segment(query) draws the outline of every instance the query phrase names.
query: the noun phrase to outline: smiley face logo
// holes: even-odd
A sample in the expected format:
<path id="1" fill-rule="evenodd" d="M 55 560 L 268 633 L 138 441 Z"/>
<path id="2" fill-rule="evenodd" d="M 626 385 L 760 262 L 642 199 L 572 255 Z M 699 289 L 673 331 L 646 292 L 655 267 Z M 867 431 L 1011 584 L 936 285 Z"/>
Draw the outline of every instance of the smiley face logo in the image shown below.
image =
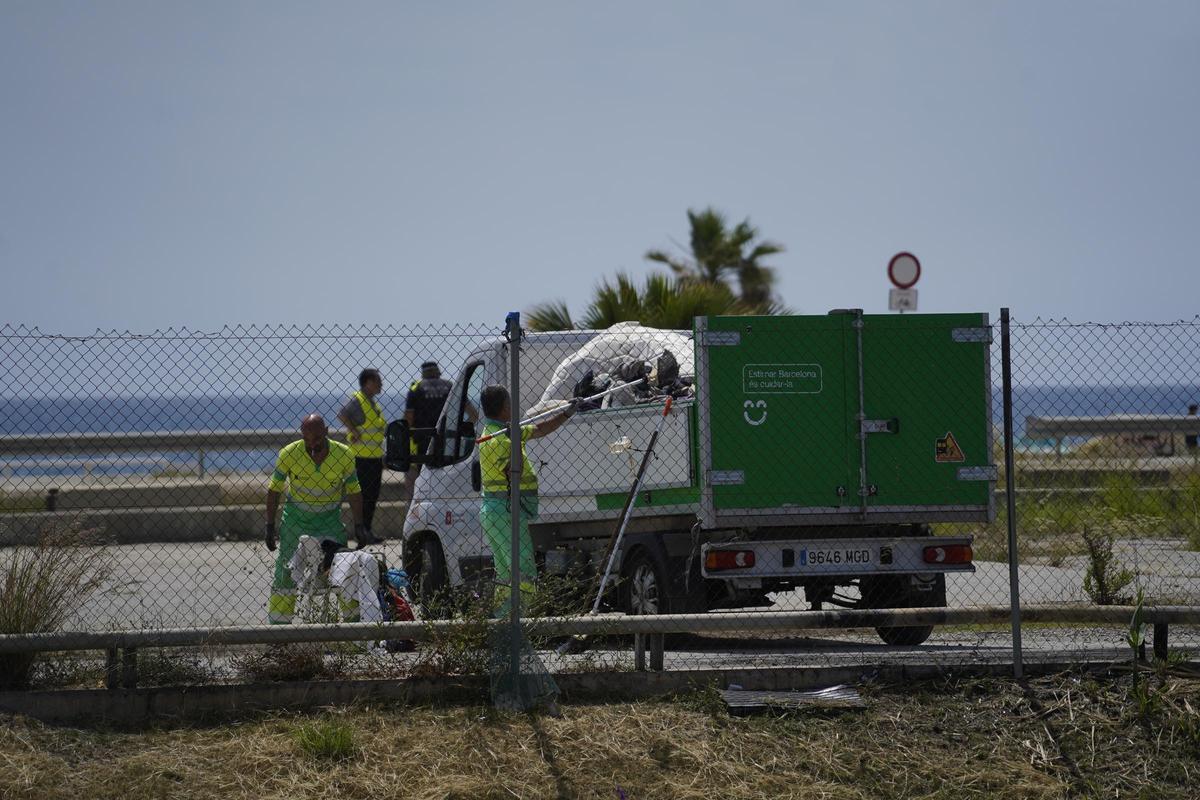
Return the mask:
<path id="1" fill-rule="evenodd" d="M 745 400 L 744 405 L 743 417 L 749 425 L 756 426 L 762 425 L 766 421 L 767 415 L 767 404 L 765 400 L 756 400 L 758 401 Z M 761 416 L 751 414 L 756 410 L 761 410 Z"/>

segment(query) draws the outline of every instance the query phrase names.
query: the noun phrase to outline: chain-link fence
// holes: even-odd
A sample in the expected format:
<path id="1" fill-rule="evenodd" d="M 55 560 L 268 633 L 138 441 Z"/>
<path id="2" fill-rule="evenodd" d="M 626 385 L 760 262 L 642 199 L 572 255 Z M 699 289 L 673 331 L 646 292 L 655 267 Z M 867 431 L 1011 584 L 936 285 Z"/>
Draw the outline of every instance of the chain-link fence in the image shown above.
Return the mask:
<path id="1" fill-rule="evenodd" d="M 1079 324 L 1041 320 L 1012 327 L 1016 467 L 1015 472 L 1022 603 L 1033 605 L 1130 605 L 1142 592 L 1146 604 L 1196 606 L 1200 600 L 1200 431 L 1196 414 L 1200 396 L 1200 323 L 1196 320 L 1166 324 Z M 1071 625 L 1048 623 L 1023 626 L 1026 650 L 1082 656 L 1091 650 L 1120 646 L 1127 632 L 1083 623 Z M 1200 639 L 1195 628 L 1171 629 L 1172 658 L 1197 649 Z M 999 546 L 995 531 L 979 538 Z"/>
<path id="2" fill-rule="evenodd" d="M 0 633 L 249 627 L 273 623 L 458 619 L 459 633 L 355 651 L 356 668 L 396 674 L 485 671 L 488 657 L 479 637 L 518 582 L 525 616 L 707 615 L 668 639 L 660 656 L 666 669 L 1007 660 L 1013 657 L 1005 484 L 999 324 L 984 314 L 874 316 L 849 311 L 820 316 L 699 319 L 695 331 L 659 331 L 626 322 L 606 331 L 526 332 L 520 343 L 518 403 L 505 407 L 514 355 L 502 325 L 261 327 L 70 337 L 5 326 L 0 338 Z M 1086 609 L 1104 605 L 1200 605 L 1199 323 L 1090 325 L 1038 322 L 1012 325 L 1014 478 L 1021 607 Z M 1022 626 L 1025 658 L 1121 658 L 1128 624 L 1031 622 Z M 630 668 L 636 660 L 626 636 L 536 637 L 532 646 L 550 672 Z M 943 626 L 899 612 L 863 627 L 807 629 L 788 611 L 959 609 Z M 521 419 L 527 467 L 514 471 L 506 428 L 511 413 Z M 1172 626 L 1172 646 L 1195 647 L 1195 630 Z M 509 491 L 515 480 L 521 492 L 516 516 Z"/>

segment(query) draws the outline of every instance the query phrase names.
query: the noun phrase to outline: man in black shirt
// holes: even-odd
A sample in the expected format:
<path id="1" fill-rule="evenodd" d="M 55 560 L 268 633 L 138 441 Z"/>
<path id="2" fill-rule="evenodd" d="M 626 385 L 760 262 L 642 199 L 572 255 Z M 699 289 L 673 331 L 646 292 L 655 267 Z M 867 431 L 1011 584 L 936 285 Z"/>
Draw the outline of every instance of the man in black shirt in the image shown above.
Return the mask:
<path id="1" fill-rule="evenodd" d="M 407 394 L 405 418 L 410 429 L 429 429 L 435 426 L 452 386 L 451 382 L 441 378 L 439 365 L 433 361 L 426 361 L 421 366 L 421 380 L 413 386 Z M 405 501 L 411 500 L 414 484 L 420 469 L 420 464 L 413 464 L 407 472 L 401 494 Z M 427 433 L 413 436 L 417 452 L 424 454 L 428 448 L 430 437 Z"/>

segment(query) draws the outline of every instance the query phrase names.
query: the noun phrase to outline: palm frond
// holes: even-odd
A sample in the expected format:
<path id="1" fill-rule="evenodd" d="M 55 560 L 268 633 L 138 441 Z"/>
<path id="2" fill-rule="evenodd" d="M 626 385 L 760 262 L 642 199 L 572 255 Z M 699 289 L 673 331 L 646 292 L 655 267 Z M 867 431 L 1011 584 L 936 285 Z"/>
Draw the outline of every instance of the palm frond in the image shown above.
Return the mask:
<path id="1" fill-rule="evenodd" d="M 526 312 L 526 323 L 530 330 L 537 331 L 553 331 L 574 330 L 575 326 L 567 304 L 561 300 L 556 300 L 537 305 Z"/>
<path id="2" fill-rule="evenodd" d="M 640 320 L 642 313 L 641 297 L 631 278 L 627 274 L 618 273 L 614 283 L 605 278 L 596 288 L 594 298 L 584 315 L 584 327 L 591 329 L 603 329 L 619 322 Z"/>
<path id="3" fill-rule="evenodd" d="M 756 261 L 761 258 L 785 252 L 786 250 L 784 246 L 775 242 L 763 241 L 756 245 L 746 257 L 747 260 Z"/>
<path id="4" fill-rule="evenodd" d="M 694 265 L 680 259 L 675 258 L 664 251 L 658 250 L 649 250 L 644 255 L 644 259 L 667 265 L 676 275 L 685 275 L 691 273 L 694 269 Z"/>

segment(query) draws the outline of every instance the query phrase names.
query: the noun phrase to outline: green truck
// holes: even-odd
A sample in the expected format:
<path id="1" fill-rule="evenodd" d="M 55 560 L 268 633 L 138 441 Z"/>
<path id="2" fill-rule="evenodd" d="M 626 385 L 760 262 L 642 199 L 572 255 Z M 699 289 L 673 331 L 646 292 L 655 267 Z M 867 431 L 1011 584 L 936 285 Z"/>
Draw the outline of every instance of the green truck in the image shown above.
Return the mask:
<path id="1" fill-rule="evenodd" d="M 673 403 L 617 555 L 612 605 L 629 613 L 667 613 L 793 605 L 800 597 L 813 609 L 831 605 L 877 608 L 945 606 L 947 572 L 973 572 L 971 536 L 933 536 L 932 523 L 990 523 L 995 513 L 989 318 L 984 313 L 877 315 L 847 309 L 821 316 L 697 317 L 693 331 L 670 334 L 687 344 L 693 390 Z M 645 446 L 662 413 L 661 403 L 610 406 L 578 414 L 554 435 L 529 443 L 540 477 L 540 516 L 532 529 L 542 574 L 596 574 L 623 508 L 638 450 Z M 480 344 L 463 367 L 436 430 L 405 526 L 405 562 L 422 595 L 488 581 L 492 557 L 478 529 L 474 401 L 485 384 L 507 382 L 508 344 L 499 339 Z M 522 341 L 522 398 L 537 398 L 555 379 L 554 366 L 608 331 L 528 334 Z M 930 636 L 931 628 L 893 627 L 877 629 L 887 643 L 916 645 Z"/>

